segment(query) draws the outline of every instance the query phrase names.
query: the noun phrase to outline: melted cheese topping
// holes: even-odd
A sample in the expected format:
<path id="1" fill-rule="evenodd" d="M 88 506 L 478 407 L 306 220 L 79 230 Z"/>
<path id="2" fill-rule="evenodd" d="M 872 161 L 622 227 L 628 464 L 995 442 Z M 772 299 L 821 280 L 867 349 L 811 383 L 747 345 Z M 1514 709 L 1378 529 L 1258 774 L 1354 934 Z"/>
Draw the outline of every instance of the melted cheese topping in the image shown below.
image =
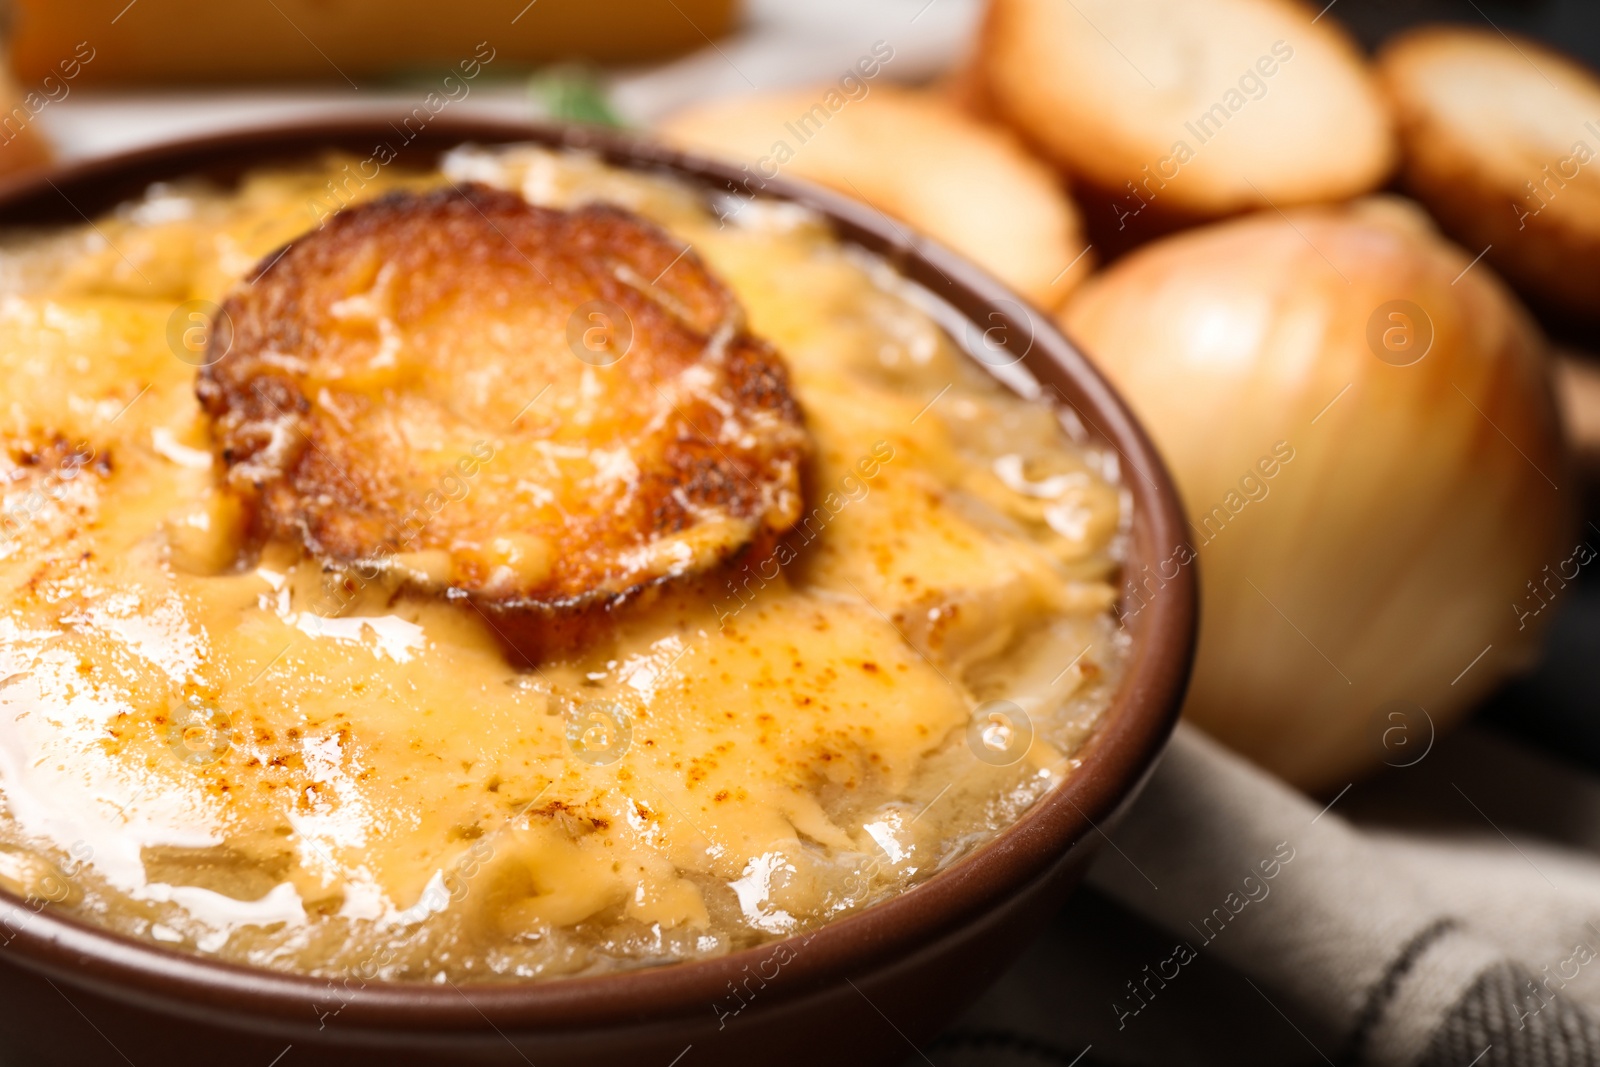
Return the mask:
<path id="1" fill-rule="evenodd" d="M 208 306 L 265 254 L 318 221 L 331 200 L 439 183 L 441 176 L 388 174 L 353 182 L 351 164 L 254 174 L 230 192 L 194 185 L 159 187 L 90 228 L 9 238 L 0 254 L 0 534 L 0 887 L 121 931 L 240 962 L 332 976 L 432 979 L 588 973 L 711 955 L 812 927 L 901 890 L 971 851 L 1066 776 L 1116 685 L 1125 651 L 1109 609 L 1126 506 L 1112 458 L 1070 440 L 1048 405 L 1012 396 L 956 350 L 908 285 L 791 206 L 748 204 L 725 226 L 695 192 L 667 180 L 608 169 L 587 157 L 517 149 L 454 153 L 445 173 L 517 190 L 537 203 L 621 202 L 691 242 L 788 360 L 816 450 L 800 532 L 777 558 L 668 595 L 571 660 L 535 664 L 509 659 L 487 619 L 462 604 L 397 595 L 392 573 L 331 575 L 284 543 L 242 561 L 242 517 L 211 465 L 209 429 L 193 395 Z M 501 456 L 488 439 L 457 466 L 465 490 Z"/>

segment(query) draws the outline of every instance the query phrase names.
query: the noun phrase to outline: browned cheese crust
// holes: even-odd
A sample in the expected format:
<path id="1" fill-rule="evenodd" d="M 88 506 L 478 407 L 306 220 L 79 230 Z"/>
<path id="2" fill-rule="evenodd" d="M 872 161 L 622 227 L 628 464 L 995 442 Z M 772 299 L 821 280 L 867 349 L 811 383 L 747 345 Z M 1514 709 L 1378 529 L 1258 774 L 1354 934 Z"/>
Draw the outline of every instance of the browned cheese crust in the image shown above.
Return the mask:
<path id="1" fill-rule="evenodd" d="M 615 601 L 667 580 L 695 575 L 787 530 L 801 509 L 800 470 L 808 442 L 779 353 L 745 329 L 739 304 L 692 250 L 654 225 L 613 206 L 543 209 L 510 192 L 467 186 L 392 196 L 342 212 L 263 263 L 227 300 L 198 389 L 231 484 L 250 503 L 259 536 L 299 540 L 309 552 L 334 564 L 395 568 L 410 585 L 471 600 L 500 614 L 548 619 Z"/>

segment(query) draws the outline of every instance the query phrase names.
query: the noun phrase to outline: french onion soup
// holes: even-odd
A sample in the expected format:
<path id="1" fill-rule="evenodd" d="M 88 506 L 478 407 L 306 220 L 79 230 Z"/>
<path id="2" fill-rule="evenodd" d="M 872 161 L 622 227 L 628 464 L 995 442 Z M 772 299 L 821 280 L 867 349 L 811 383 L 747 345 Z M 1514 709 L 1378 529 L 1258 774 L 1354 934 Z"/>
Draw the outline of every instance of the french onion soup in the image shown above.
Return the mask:
<path id="1" fill-rule="evenodd" d="M 675 180 L 541 148 L 461 148 L 430 173 L 342 158 L 252 173 L 228 189 L 199 180 L 162 184 L 92 224 L 0 239 L 0 888 L 115 931 L 229 961 L 315 975 L 429 981 L 559 977 L 703 958 L 806 931 L 907 889 L 976 849 L 1069 775 L 1116 688 L 1127 652 L 1113 609 L 1129 509 L 1112 451 L 1098 446 L 1017 367 L 987 371 L 934 299 L 791 203 L 719 199 Z"/>

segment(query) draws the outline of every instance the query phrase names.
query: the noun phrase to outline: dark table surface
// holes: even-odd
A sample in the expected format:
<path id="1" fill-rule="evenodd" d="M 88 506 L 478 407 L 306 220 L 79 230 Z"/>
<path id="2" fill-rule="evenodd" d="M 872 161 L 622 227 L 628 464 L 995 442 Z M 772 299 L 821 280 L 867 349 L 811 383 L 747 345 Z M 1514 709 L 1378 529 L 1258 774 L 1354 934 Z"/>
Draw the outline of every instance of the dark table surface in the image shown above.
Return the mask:
<path id="1" fill-rule="evenodd" d="M 1504 31 L 1542 39 L 1600 70 L 1600 4 L 1590 0 L 1335 0 L 1327 14 L 1339 17 L 1369 49 L 1378 46 L 1386 36 L 1416 23 L 1448 21 L 1480 26 L 1491 25 Z M 1316 8 L 1321 8 L 1328 0 L 1309 0 Z"/>

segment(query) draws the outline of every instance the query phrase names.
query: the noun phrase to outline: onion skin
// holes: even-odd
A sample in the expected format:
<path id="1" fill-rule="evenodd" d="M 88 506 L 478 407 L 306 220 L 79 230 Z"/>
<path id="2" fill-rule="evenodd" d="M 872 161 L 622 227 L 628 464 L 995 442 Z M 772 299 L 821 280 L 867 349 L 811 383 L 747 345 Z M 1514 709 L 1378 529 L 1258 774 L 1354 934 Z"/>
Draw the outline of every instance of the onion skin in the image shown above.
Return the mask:
<path id="1" fill-rule="evenodd" d="M 1159 241 L 1118 262 L 1080 291 L 1063 314 L 1064 325 L 1121 390 L 1162 449 L 1186 500 L 1203 588 L 1199 656 L 1184 714 L 1225 743 L 1293 783 L 1313 791 L 1336 789 L 1382 762 L 1411 763 L 1426 750 L 1425 727 L 1405 740 L 1384 737 L 1380 708 L 1396 699 L 1422 706 L 1436 731 L 1445 729 L 1531 657 L 1552 609 L 1535 609 L 1562 596 L 1558 580 L 1537 600 L 1528 584 L 1546 582 L 1573 550 L 1567 463 L 1543 339 L 1526 312 L 1487 266 L 1438 236 L 1415 205 L 1393 198 L 1374 198 L 1344 206 L 1261 213 Z M 1433 345 L 1419 361 L 1402 367 L 1378 358 L 1367 337 L 1376 310 L 1393 300 L 1411 300 L 1432 321 Z M 1293 456 L 1266 479 L 1256 464 L 1286 447 Z M 1144 582 L 1143 599 L 1159 595 L 1159 580 Z"/>

